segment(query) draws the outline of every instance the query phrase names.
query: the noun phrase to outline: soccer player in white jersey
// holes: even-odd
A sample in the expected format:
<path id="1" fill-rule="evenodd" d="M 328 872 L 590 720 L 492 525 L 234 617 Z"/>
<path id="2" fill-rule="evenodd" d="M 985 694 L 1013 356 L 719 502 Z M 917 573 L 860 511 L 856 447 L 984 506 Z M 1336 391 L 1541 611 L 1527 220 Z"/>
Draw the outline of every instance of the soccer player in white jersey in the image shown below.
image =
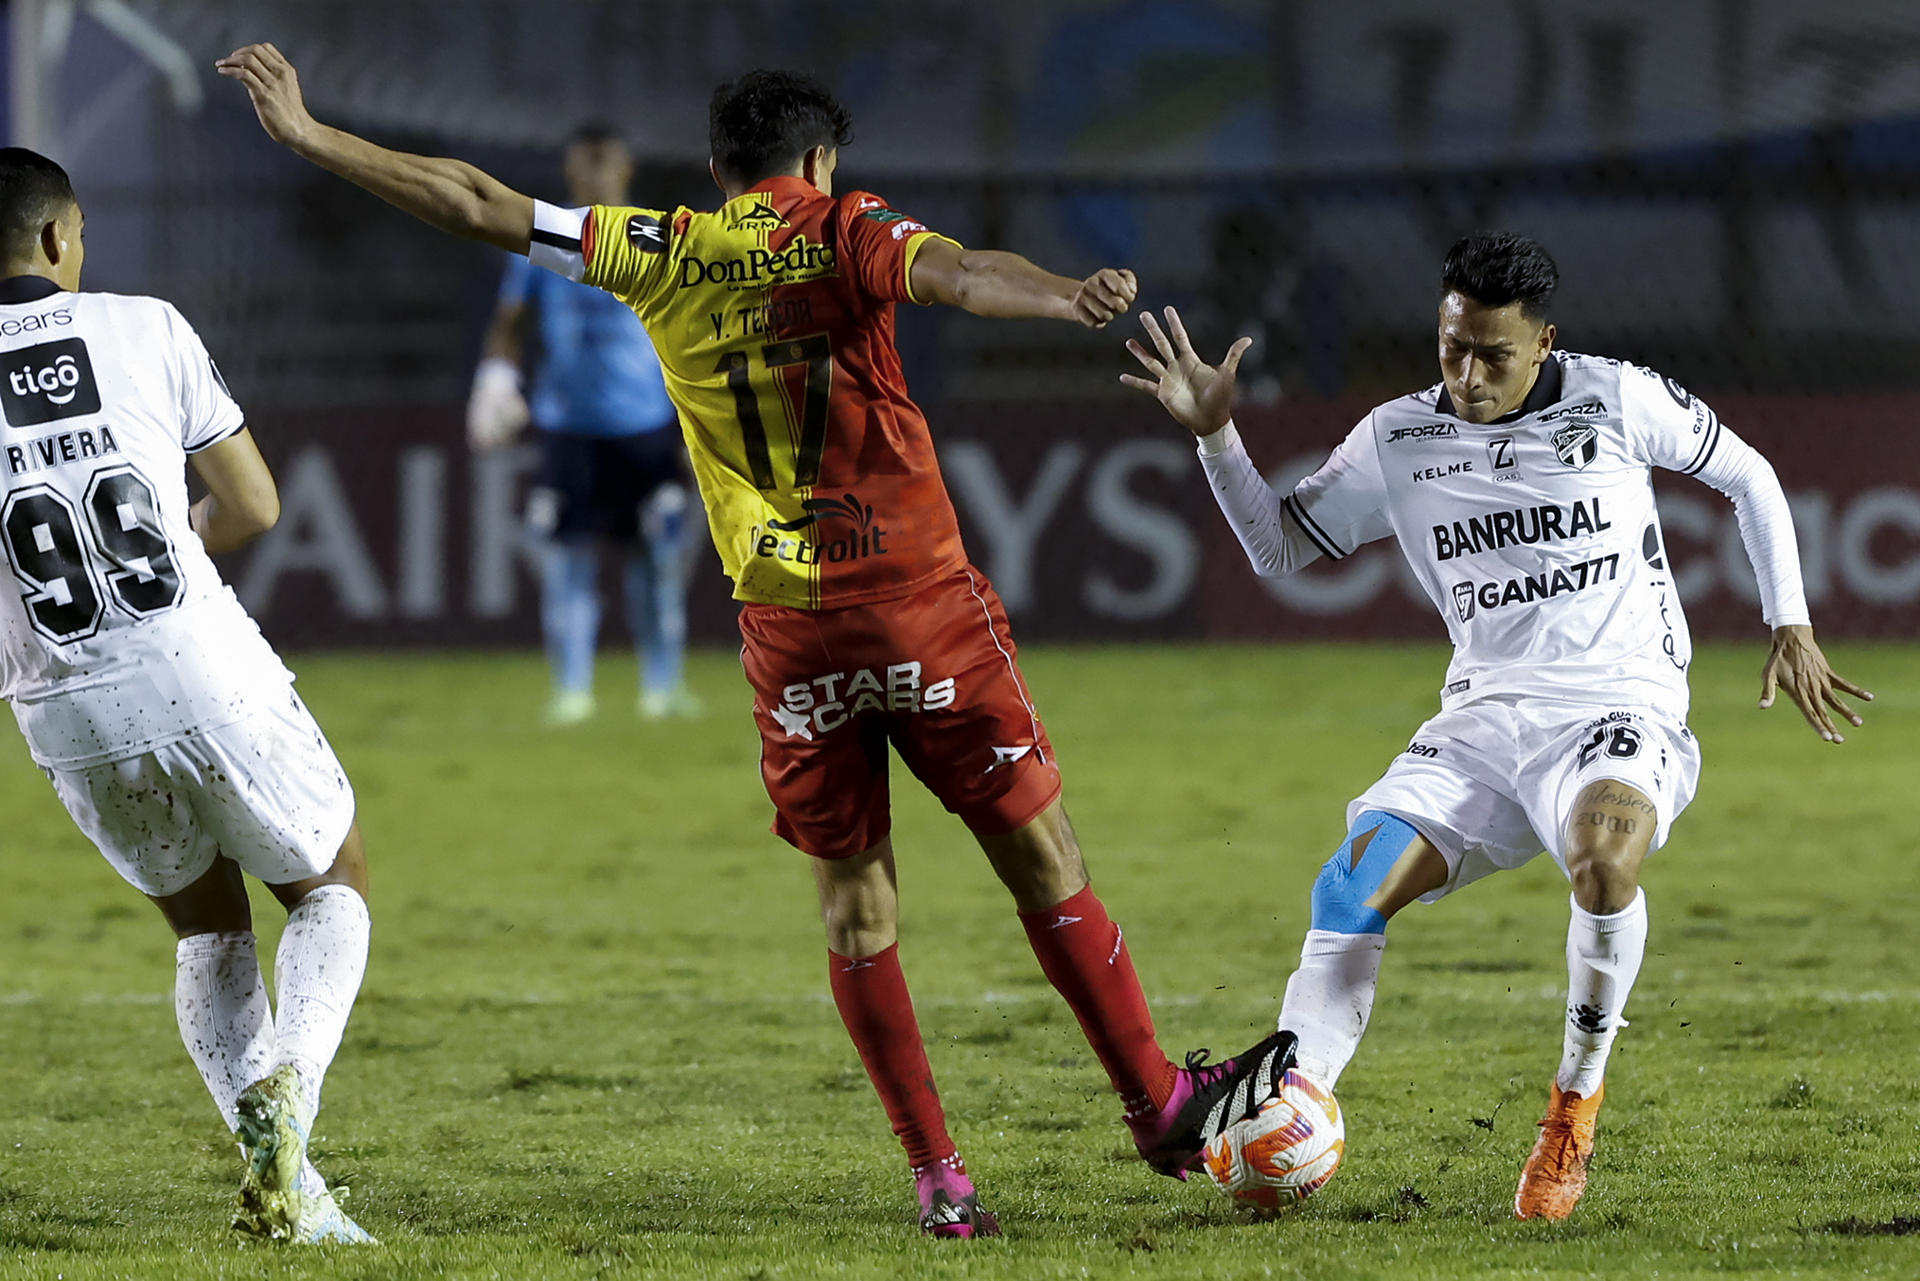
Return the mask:
<path id="1" fill-rule="evenodd" d="M 1370 1015 L 1388 918 L 1416 898 L 1431 902 L 1478 878 L 1548 851 L 1572 883 L 1564 1053 L 1514 1201 L 1518 1217 L 1566 1218 L 1584 1191 L 1609 1051 L 1645 950 L 1648 913 L 1638 873 L 1694 794 L 1700 752 L 1686 724 L 1691 646 L 1655 507 L 1649 472 L 1656 466 L 1696 477 L 1732 499 L 1774 640 L 1764 668 L 1761 708 L 1782 688 L 1826 742 L 1843 741 L 1836 722 L 1862 723 L 1837 691 L 1872 697 L 1833 672 L 1812 636 L 1787 502 L 1770 465 L 1673 380 L 1613 359 L 1556 352 L 1547 310 L 1559 276 L 1540 245 L 1515 234 L 1481 233 L 1460 240 L 1445 257 L 1439 318 L 1440 384 L 1379 406 L 1291 494 L 1276 493 L 1250 460 L 1230 419 L 1236 368 L 1249 340 L 1239 340 L 1218 367 L 1200 362 L 1172 308 L 1164 334 L 1150 314 L 1142 319 L 1156 351 L 1128 342 L 1149 377 L 1124 376 L 1193 433 L 1210 486 L 1257 572 L 1277 577 L 1392 535 L 1446 624 L 1455 648 L 1438 713 L 1347 811 L 1350 833 L 1313 883 L 1310 929 L 1283 1002 L 1278 1036 L 1236 1062 L 1244 1084 L 1205 1120 L 1205 1138 L 1250 1110 L 1290 1062 L 1330 1091 L 1356 1050 Z"/>
<path id="2" fill-rule="evenodd" d="M 126 881 L 152 898 L 177 935 L 175 1009 L 183 1041 L 246 1158 L 236 1228 L 252 1236 L 304 1242 L 369 1242 L 304 1157 L 324 1074 L 336 1052 L 364 971 L 369 937 L 365 864 L 351 789 L 325 737 L 289 685 L 292 679 L 209 560 L 271 528 L 279 513 L 277 489 L 226 386 L 194 330 L 170 304 L 154 298 L 80 292 L 83 216 L 63 169 L 32 150 L 0 148 L 0 539 L 15 591 L 0 591 L 0 685 L 32 753 L 76 823 Z M 289 911 L 276 959 L 277 1014 L 262 981 L 242 872 L 259 877 Z M 209 493 L 190 506 L 184 466 L 190 459 Z"/>

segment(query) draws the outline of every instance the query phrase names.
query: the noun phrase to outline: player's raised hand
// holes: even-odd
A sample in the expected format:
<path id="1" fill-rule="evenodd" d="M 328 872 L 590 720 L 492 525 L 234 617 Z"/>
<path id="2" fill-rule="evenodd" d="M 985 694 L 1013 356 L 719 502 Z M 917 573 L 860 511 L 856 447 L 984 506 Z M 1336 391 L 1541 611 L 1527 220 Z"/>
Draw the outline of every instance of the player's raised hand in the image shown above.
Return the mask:
<path id="1" fill-rule="evenodd" d="M 1137 280 L 1130 269 L 1102 269 L 1083 281 L 1070 301 L 1074 318 L 1088 328 L 1100 329 L 1129 308 L 1137 295 Z"/>
<path id="2" fill-rule="evenodd" d="M 1763 688 L 1759 706 L 1764 709 L 1772 707 L 1777 689 L 1784 690 L 1811 726 L 1826 741 L 1838 743 L 1845 741 L 1828 712 L 1834 712 L 1856 727 L 1864 721 L 1835 691 L 1843 690 L 1869 702 L 1875 695 L 1835 674 L 1815 639 L 1811 626 L 1791 625 L 1774 629 L 1772 650 L 1763 669 Z"/>
<path id="3" fill-rule="evenodd" d="M 275 141 L 290 147 L 296 146 L 315 123 L 305 106 L 296 71 L 290 61 L 270 42 L 243 46 L 215 63 L 220 75 L 240 82 L 247 91 L 265 132 Z"/>
<path id="4" fill-rule="evenodd" d="M 1121 382 L 1156 397 L 1171 416 L 1198 437 L 1209 435 L 1223 427 L 1230 419 L 1238 366 L 1253 340 L 1243 336 L 1231 346 L 1219 366 L 1208 365 L 1197 356 L 1176 310 L 1167 306 L 1165 334 L 1150 311 L 1141 313 L 1142 323 L 1159 356 L 1150 355 L 1137 339 L 1128 339 L 1126 346 L 1152 377 L 1121 375 Z"/>

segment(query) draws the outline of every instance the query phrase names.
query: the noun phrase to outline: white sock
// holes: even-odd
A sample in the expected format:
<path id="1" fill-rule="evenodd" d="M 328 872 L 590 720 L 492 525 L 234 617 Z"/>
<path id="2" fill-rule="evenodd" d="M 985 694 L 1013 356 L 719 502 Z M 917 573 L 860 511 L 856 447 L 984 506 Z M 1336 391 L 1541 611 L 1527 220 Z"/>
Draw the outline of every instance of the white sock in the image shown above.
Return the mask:
<path id="1" fill-rule="evenodd" d="M 176 952 L 175 1012 L 182 1039 L 230 1132 L 236 1127 L 234 1105 L 243 1089 L 271 1073 L 274 1058 L 275 1040 L 267 994 L 259 966 L 256 939 L 250 931 L 197 934 L 178 941 Z M 302 1185 L 309 1193 L 325 1189 L 324 1182 L 309 1163 L 303 1168 Z"/>
<path id="2" fill-rule="evenodd" d="M 1627 1023 L 1621 1016 L 1643 959 L 1649 930 L 1644 893 L 1639 890 L 1629 907 L 1613 915 L 1595 916 L 1572 904 L 1567 946 L 1569 988 L 1563 1057 L 1556 1076 L 1559 1088 L 1589 1099 L 1602 1082 L 1607 1059 L 1618 1029 Z"/>
<path id="3" fill-rule="evenodd" d="M 1296 1061 L 1301 1070 L 1328 1090 L 1332 1090 L 1357 1049 L 1367 1025 L 1375 995 L 1379 966 L 1386 941 L 1385 934 L 1349 934 L 1310 929 L 1302 946 L 1300 966 L 1289 979 L 1278 1027 L 1294 1032 L 1299 1039 Z"/>
<path id="4" fill-rule="evenodd" d="M 179 940 L 176 950 L 175 1011 L 181 1037 L 229 1129 L 235 1126 L 233 1107 L 241 1091 L 272 1071 L 275 1041 L 267 993 L 262 979 L 254 934 L 245 931 L 198 934 Z"/>
<path id="5" fill-rule="evenodd" d="M 292 909 L 277 952 L 275 970 L 278 1006 L 275 1028 L 275 1067 L 292 1063 L 308 1091 L 309 1115 L 318 1111 L 321 1084 L 340 1043 L 366 967 L 371 922 L 364 899 L 351 887 L 335 884 L 316 888 Z"/>

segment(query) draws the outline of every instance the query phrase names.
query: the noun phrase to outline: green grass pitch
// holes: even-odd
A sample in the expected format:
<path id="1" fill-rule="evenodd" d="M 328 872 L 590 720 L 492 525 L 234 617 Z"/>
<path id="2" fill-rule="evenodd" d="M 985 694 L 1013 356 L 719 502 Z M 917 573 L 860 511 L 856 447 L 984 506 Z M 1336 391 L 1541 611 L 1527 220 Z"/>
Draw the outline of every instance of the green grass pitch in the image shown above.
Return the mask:
<path id="1" fill-rule="evenodd" d="M 1255 1222 L 1205 1187 L 1156 1178 L 1134 1159 L 1097 1066 L 1031 958 L 1007 898 L 962 830 L 897 771 L 904 953 L 954 1132 L 1007 1236 L 975 1245 L 917 1239 L 903 1162 L 832 1010 L 805 860 L 769 836 L 744 683 L 728 655 L 699 655 L 692 678 L 713 709 L 699 724 L 645 725 L 627 715 L 631 664 L 603 668 L 601 720 L 574 732 L 537 728 L 545 674 L 532 656 L 313 657 L 297 663 L 302 688 L 355 779 L 374 873 L 375 954 L 317 1129 L 316 1158 L 382 1248 L 275 1254 L 224 1234 L 238 1163 L 173 1029 L 170 938 L 155 914 L 82 842 L 15 740 L 0 750 L 5 893 L 0 895 L 0 1277 L 1126 1277 L 1797 1276 L 1920 1276 L 1920 1033 L 1920 891 L 1913 817 L 1920 772 L 1920 648 L 1836 645 L 1835 662 L 1882 696 L 1844 748 L 1821 744 L 1788 707 L 1755 711 L 1761 644 L 1707 648 L 1696 663 L 1694 724 L 1706 752 L 1701 796 L 1647 871 L 1653 939 L 1612 1068 L 1591 1192 L 1567 1224 L 1515 1223 L 1509 1203 L 1560 1044 L 1566 887 L 1547 859 L 1395 921 L 1373 1027 L 1341 1089 L 1350 1124 L 1347 1166 L 1320 1197 L 1273 1222 Z M 1237 1050 L 1268 1030 L 1305 926 L 1308 883 L 1341 834 L 1343 810 L 1434 706 L 1445 654 L 1435 647 L 1034 648 L 1026 666 L 1068 774 L 1068 799 L 1099 890 L 1127 932 L 1169 1049 Z M 282 914 L 262 897 L 255 915 L 270 945 Z"/>

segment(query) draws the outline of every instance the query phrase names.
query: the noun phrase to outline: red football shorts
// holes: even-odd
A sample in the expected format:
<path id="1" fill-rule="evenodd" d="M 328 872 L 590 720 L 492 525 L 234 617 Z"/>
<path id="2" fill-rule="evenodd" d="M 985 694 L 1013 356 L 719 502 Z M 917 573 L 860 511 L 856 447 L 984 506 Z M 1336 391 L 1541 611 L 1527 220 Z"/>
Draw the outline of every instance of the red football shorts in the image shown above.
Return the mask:
<path id="1" fill-rule="evenodd" d="M 840 859 L 869 849 L 890 833 L 888 744 L 919 780 L 977 835 L 1004 835 L 1033 819 L 1059 796 L 1062 785 L 1051 747 L 1022 677 L 1002 602 L 982 574 L 970 567 L 907 598 L 835 609 L 806 610 L 750 602 L 740 610 L 743 667 L 755 693 L 755 716 L 762 740 L 762 776 L 776 808 L 774 833 L 811 856 Z"/>

